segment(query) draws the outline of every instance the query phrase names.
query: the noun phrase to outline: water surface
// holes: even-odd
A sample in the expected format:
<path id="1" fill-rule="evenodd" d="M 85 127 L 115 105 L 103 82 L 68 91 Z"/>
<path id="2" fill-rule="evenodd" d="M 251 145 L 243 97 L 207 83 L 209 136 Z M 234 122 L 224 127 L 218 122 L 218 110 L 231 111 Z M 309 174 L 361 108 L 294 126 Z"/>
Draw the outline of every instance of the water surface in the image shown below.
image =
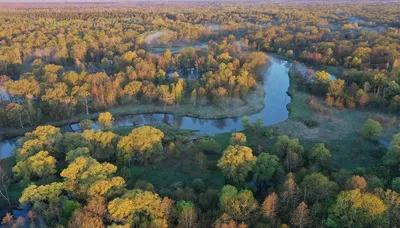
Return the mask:
<path id="1" fill-rule="evenodd" d="M 269 126 L 285 121 L 288 117 L 288 111 L 286 106 L 290 103 L 291 99 L 287 94 L 289 83 L 289 77 L 288 73 L 291 65 L 286 61 L 270 55 L 270 61 L 269 66 L 264 72 L 264 76 L 263 87 L 266 93 L 264 99 L 265 107 L 259 112 L 250 116 L 250 119 L 254 122 L 259 118 L 263 119 L 264 125 Z M 204 119 L 184 116 L 178 116 L 171 114 L 138 114 L 136 115 L 115 116 L 114 126 L 134 126 L 147 124 L 164 123 L 184 129 L 196 130 L 198 134 L 214 134 L 226 132 L 239 131 L 243 129 L 241 125 L 241 118 Z M 11 156 L 13 153 L 12 148 L 15 147 L 16 138 L 0 142 L 0 158 Z M 79 124 L 73 124 L 69 126 L 62 127 L 63 131 L 68 128 L 73 131 L 80 131 Z M 100 128 L 95 122 L 92 128 L 96 130 Z"/>

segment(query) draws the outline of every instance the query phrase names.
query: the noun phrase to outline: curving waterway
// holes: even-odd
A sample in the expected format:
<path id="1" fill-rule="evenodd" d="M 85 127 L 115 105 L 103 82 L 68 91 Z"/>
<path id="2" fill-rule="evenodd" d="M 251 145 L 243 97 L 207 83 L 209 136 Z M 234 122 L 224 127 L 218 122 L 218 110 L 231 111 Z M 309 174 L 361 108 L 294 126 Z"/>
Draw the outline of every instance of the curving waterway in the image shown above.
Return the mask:
<path id="1" fill-rule="evenodd" d="M 264 125 L 269 126 L 285 121 L 288 117 L 289 113 L 286 106 L 291 102 L 291 98 L 288 96 L 287 91 L 290 83 L 289 76 L 290 63 L 275 56 L 270 56 L 270 60 L 269 67 L 265 70 L 263 83 L 263 87 L 266 93 L 264 99 L 265 107 L 259 112 L 248 117 L 254 122 L 259 118 L 263 119 Z M 128 126 L 150 124 L 161 123 L 165 123 L 175 127 L 186 129 L 195 130 L 199 134 L 215 134 L 225 132 L 229 132 L 242 130 L 241 121 L 241 117 L 233 118 L 209 119 L 203 119 L 185 116 L 176 116 L 172 114 L 139 114 L 135 115 L 127 115 L 115 117 L 114 126 Z M 0 143 L 0 158 L 8 157 L 13 155 L 13 149 L 16 145 L 17 138 L 5 140 Z M 81 131 L 78 124 L 73 124 L 63 127 L 75 131 Z M 96 130 L 100 127 L 94 123 L 92 128 Z"/>

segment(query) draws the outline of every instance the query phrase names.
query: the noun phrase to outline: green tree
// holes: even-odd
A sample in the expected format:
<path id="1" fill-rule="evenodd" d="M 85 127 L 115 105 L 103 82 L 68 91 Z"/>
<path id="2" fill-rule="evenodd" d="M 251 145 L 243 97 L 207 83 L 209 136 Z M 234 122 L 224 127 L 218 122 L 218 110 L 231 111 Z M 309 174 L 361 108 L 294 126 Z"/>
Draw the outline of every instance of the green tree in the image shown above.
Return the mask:
<path id="1" fill-rule="evenodd" d="M 396 177 L 395 179 L 394 177 L 391 183 L 392 189 L 397 192 L 400 192 L 400 177 Z"/>
<path id="2" fill-rule="evenodd" d="M 244 146 L 235 145 L 237 146 L 230 146 L 226 149 L 224 151 L 222 156 L 218 162 L 217 166 L 221 169 L 223 174 L 226 178 L 234 183 L 243 183 L 251 170 L 254 164 L 255 158 L 253 155 L 251 148 Z"/>
<path id="3" fill-rule="evenodd" d="M 185 209 L 189 208 L 193 208 L 195 207 L 193 203 L 194 202 L 188 201 L 180 200 L 182 201 L 178 201 L 176 204 L 177 215 L 180 216 L 181 214 L 184 210 Z"/>
<path id="4" fill-rule="evenodd" d="M 15 103 L 11 103 L 9 104 L 8 104 L 5 110 L 6 110 L 6 114 L 7 120 L 11 123 L 15 124 L 15 125 L 21 127 L 19 128 L 24 128 L 24 125 L 28 123 L 32 124 L 30 120 L 30 118 L 28 110 L 23 106 L 19 104 Z"/>
<path id="5" fill-rule="evenodd" d="M 366 120 L 363 126 L 362 132 L 362 136 L 367 139 L 372 139 L 376 137 L 379 133 L 381 133 L 383 129 L 382 128 L 379 122 L 376 121 L 369 118 L 369 119 Z"/>
<path id="6" fill-rule="evenodd" d="M 325 144 L 321 143 L 317 143 L 311 148 L 309 153 L 308 156 L 309 162 L 313 165 L 319 170 L 325 170 L 330 168 L 331 164 L 331 154 L 329 150 L 325 147 Z"/>
<path id="7" fill-rule="evenodd" d="M 389 148 L 387 152 L 383 158 L 385 164 L 393 166 L 397 166 L 400 164 L 400 133 L 394 135 Z"/>
<path id="8" fill-rule="evenodd" d="M 298 139 L 290 139 L 287 135 L 283 135 L 278 137 L 278 141 L 275 145 L 275 153 L 278 157 L 283 158 L 285 167 L 286 170 L 291 171 L 296 168 L 298 167 L 299 163 L 298 154 L 302 154 L 304 149 L 300 144 Z"/>
<path id="9" fill-rule="evenodd" d="M 82 131 L 88 130 L 93 128 L 92 127 L 93 121 L 89 119 L 84 119 L 86 120 L 82 120 L 79 124 L 80 127 Z"/>
<path id="10" fill-rule="evenodd" d="M 304 195 L 304 197 L 306 202 L 315 203 L 328 202 L 334 198 L 337 194 L 339 187 L 336 182 L 330 181 L 329 181 L 328 177 L 327 177 L 320 173 L 313 173 L 304 177 L 304 178 L 301 184 Z"/>
<path id="11" fill-rule="evenodd" d="M 268 181 L 272 179 L 274 175 L 278 174 L 283 173 L 283 169 L 282 168 L 278 157 L 274 155 L 272 155 L 268 153 L 261 153 L 257 158 L 254 166 L 252 172 L 253 170 L 253 178 L 258 181 Z"/>

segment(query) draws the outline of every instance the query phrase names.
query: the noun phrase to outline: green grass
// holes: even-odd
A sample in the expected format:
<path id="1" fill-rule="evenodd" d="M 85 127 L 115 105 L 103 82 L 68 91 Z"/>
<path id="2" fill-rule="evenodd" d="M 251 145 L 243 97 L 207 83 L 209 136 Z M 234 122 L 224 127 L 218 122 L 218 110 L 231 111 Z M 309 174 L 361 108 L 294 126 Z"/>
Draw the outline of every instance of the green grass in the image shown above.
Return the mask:
<path id="1" fill-rule="evenodd" d="M 185 186 L 190 185 L 191 182 L 197 178 L 202 178 L 206 186 L 213 187 L 221 187 L 224 183 L 224 179 L 222 175 L 219 171 L 215 165 L 215 169 L 201 168 L 193 162 L 189 161 L 183 161 L 181 160 L 176 162 L 168 162 L 164 161 L 159 164 L 152 166 L 139 166 L 131 167 L 130 170 L 132 174 L 135 181 L 139 180 L 143 180 L 147 181 L 151 183 L 158 189 L 167 188 L 171 189 L 171 185 L 180 182 Z M 214 162 L 210 162 L 211 165 Z"/>
<path id="2" fill-rule="evenodd" d="M 310 147 L 314 144 L 320 142 L 324 142 L 331 151 L 334 168 L 345 168 L 353 170 L 359 167 L 369 167 L 379 162 L 383 154 L 386 150 L 383 146 L 376 142 L 363 139 L 360 133 L 365 120 L 376 115 L 381 115 L 387 118 L 393 117 L 393 115 L 372 110 L 353 110 L 349 109 L 339 110 L 331 107 L 332 115 L 324 115 L 315 113 L 308 107 L 307 102 L 312 96 L 301 89 L 296 77 L 292 75 L 291 80 L 291 86 L 289 90 L 292 100 L 288 107 L 290 111 L 290 116 L 288 120 L 275 126 L 276 132 L 279 136 L 285 134 L 294 138 L 299 138 L 301 143 L 306 147 Z M 389 124 L 383 125 L 384 131 L 379 135 L 378 139 L 390 140 L 392 136 L 400 131 L 398 124 L 393 126 Z M 303 123 L 308 120 L 312 120 L 317 122 L 319 126 L 312 128 L 308 127 Z M 317 98 L 320 104 L 324 103 L 323 98 Z"/>

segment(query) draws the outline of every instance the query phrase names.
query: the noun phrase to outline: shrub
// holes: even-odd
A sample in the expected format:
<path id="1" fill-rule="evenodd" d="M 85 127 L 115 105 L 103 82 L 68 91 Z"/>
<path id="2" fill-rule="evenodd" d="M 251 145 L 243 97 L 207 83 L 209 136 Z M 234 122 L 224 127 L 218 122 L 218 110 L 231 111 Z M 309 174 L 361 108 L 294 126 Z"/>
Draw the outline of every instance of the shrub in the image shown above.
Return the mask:
<path id="1" fill-rule="evenodd" d="M 218 154 L 221 150 L 221 145 L 215 140 L 211 138 L 206 139 L 202 138 L 204 139 L 200 139 L 197 145 L 198 145 L 198 147 L 201 152 L 209 153 L 213 153 Z"/>

